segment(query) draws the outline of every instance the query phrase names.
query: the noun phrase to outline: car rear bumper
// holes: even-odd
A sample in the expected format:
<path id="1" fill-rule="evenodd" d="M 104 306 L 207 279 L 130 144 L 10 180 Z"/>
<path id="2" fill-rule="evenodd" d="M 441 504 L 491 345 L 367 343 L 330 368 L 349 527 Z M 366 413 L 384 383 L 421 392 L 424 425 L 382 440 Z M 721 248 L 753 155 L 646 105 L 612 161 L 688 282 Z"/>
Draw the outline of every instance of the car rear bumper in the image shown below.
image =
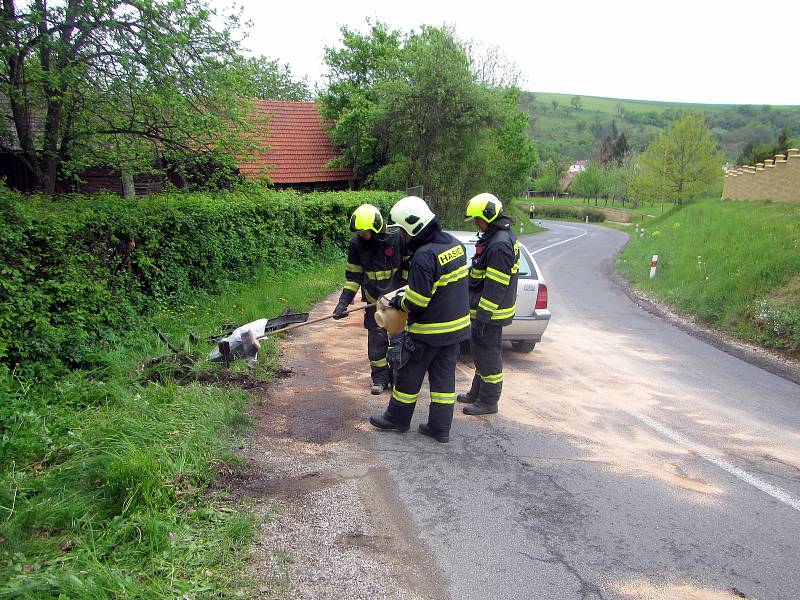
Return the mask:
<path id="1" fill-rule="evenodd" d="M 548 325 L 551 315 L 549 309 L 535 311 L 535 315 L 526 317 L 516 315 L 511 324 L 503 328 L 502 339 L 506 341 L 532 341 L 537 342 L 541 341 L 542 336 Z"/>

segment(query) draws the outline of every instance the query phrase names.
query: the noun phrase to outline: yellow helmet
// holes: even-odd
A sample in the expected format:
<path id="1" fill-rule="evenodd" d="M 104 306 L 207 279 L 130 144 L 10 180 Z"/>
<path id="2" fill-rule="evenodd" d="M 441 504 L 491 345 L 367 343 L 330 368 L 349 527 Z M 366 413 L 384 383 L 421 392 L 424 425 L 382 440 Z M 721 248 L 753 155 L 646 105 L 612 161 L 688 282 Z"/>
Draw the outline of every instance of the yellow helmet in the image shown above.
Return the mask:
<path id="1" fill-rule="evenodd" d="M 493 222 L 496 218 L 502 214 L 503 208 L 502 204 L 498 198 L 490 193 L 482 193 L 475 196 L 468 201 L 465 211 L 465 221 L 474 218 L 480 218 L 489 223 Z"/>
<path id="2" fill-rule="evenodd" d="M 380 212 L 375 206 L 368 204 L 363 204 L 356 209 L 352 214 L 350 220 L 350 231 L 353 233 L 369 230 L 377 234 L 381 232 L 383 228 L 383 218 Z"/>

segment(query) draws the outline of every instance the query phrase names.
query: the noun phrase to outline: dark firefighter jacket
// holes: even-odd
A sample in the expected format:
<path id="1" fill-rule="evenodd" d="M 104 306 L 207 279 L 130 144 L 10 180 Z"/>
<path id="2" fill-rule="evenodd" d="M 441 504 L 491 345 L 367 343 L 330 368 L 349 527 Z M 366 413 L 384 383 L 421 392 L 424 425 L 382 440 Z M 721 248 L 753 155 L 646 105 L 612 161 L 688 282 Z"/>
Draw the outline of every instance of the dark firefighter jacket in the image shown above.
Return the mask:
<path id="1" fill-rule="evenodd" d="M 351 237 L 345 274 L 345 284 L 340 299 L 348 304 L 352 302 L 360 286 L 362 297 L 367 303 L 373 303 L 382 295 L 403 286 L 407 277 L 404 265 L 405 245 L 398 232 L 384 233 L 374 236 L 368 241 L 356 235 Z"/>
<path id="2" fill-rule="evenodd" d="M 511 227 L 512 223 L 508 217 L 502 216 L 491 224 L 488 230 L 479 237 L 469 273 L 470 316 L 474 319 L 502 326 L 510 324 L 514 318 L 520 255 L 518 242 Z"/>
<path id="3" fill-rule="evenodd" d="M 408 242 L 409 251 L 413 252 L 409 268 L 408 287 L 401 304 L 402 308 L 409 314 L 406 329 L 412 338 L 433 346 L 444 346 L 470 339 L 470 325 L 467 286 L 468 271 L 464 246 L 453 236 L 443 231 L 435 218 L 416 236 Z"/>

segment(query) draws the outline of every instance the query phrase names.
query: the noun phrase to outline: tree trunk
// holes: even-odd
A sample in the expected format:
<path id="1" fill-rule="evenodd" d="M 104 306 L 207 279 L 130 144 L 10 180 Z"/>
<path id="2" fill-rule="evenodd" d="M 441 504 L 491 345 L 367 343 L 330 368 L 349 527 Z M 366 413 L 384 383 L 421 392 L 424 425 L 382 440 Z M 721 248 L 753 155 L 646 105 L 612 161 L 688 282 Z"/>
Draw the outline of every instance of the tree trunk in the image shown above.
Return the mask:
<path id="1" fill-rule="evenodd" d="M 134 176 L 127 167 L 123 167 L 121 176 L 122 180 L 123 191 L 123 195 L 126 200 L 134 200 L 136 195 L 135 190 L 134 180 Z"/>
<path id="2" fill-rule="evenodd" d="M 54 157 L 50 157 L 46 159 L 46 167 L 44 171 L 44 176 L 43 187 L 47 196 L 54 196 L 55 194 L 57 179 L 59 163 L 58 159 Z"/>

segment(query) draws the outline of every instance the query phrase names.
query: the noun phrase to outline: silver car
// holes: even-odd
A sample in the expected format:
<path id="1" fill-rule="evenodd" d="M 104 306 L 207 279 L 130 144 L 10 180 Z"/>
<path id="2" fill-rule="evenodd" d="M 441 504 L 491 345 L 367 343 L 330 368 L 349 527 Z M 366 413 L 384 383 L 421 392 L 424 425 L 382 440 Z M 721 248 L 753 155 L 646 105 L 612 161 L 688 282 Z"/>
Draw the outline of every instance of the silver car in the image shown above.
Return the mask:
<path id="1" fill-rule="evenodd" d="M 511 324 L 503 328 L 502 339 L 511 343 L 512 349 L 518 352 L 531 352 L 542 337 L 551 317 L 551 313 L 548 305 L 548 295 L 546 283 L 537 264 L 525 246 L 520 241 L 520 267 L 517 287 L 516 314 Z M 475 247 L 478 237 L 475 232 L 451 231 L 450 233 L 458 239 L 465 247 L 467 254 L 467 263 L 470 264 L 475 252 Z"/>

